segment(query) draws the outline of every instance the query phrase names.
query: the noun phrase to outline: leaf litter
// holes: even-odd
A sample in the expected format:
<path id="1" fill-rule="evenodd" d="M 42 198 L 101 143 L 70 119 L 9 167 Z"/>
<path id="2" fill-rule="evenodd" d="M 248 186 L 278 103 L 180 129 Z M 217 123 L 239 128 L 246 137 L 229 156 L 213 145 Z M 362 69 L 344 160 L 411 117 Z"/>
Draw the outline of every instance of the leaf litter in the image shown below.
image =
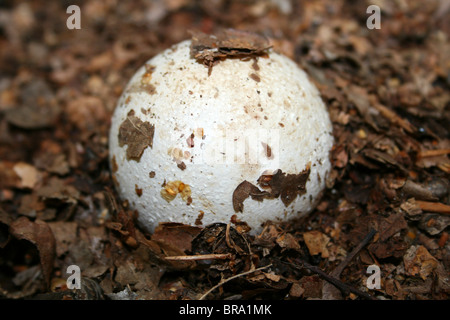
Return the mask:
<path id="1" fill-rule="evenodd" d="M 0 69 L 0 296 L 10 298 L 57 299 L 260 299 L 449 299 L 450 248 L 448 215 L 450 202 L 449 118 L 450 88 L 448 64 L 450 56 L 448 8 L 437 1 L 380 4 L 384 13 L 381 30 L 367 30 L 365 2 L 351 4 L 339 1 L 302 2 L 286 11 L 268 0 L 258 1 L 216 1 L 200 1 L 190 7 L 183 1 L 159 1 L 159 15 L 152 16 L 141 14 L 157 4 L 140 1 L 115 8 L 113 2 L 91 7 L 84 13 L 93 19 L 84 19 L 83 28 L 89 32 L 73 32 L 65 28 L 53 28 L 60 22 L 60 7 L 39 1 L 12 4 L 2 9 Z M 282 172 L 237 186 L 230 223 L 205 226 L 189 226 L 173 223 L 161 224 L 153 234 L 146 234 L 135 224 L 136 214 L 116 195 L 108 159 L 108 138 L 110 118 L 115 105 L 129 78 L 149 57 L 186 38 L 193 39 L 192 58 L 205 65 L 209 72 L 224 59 L 253 59 L 253 68 L 258 71 L 257 61 L 266 55 L 269 49 L 284 53 L 305 69 L 318 88 L 330 113 L 336 143 L 330 155 L 333 166 L 326 181 L 327 189 L 320 203 L 310 216 L 291 223 L 266 223 L 261 234 L 250 236 L 239 214 L 245 201 L 266 201 L 279 196 L 286 205 L 302 192 L 301 179 Z M 151 124 L 137 121 L 131 113 L 122 126 L 121 144 L 128 148 L 127 158 L 138 161 L 146 147 L 151 147 L 155 128 Z M 73 263 L 82 267 L 82 291 L 73 291 L 66 287 L 67 267 Z M 366 287 L 367 267 L 374 264 L 380 267 L 382 287 L 374 291 Z M 149 65 L 140 90 L 155 91 L 148 84 L 153 68 Z"/>

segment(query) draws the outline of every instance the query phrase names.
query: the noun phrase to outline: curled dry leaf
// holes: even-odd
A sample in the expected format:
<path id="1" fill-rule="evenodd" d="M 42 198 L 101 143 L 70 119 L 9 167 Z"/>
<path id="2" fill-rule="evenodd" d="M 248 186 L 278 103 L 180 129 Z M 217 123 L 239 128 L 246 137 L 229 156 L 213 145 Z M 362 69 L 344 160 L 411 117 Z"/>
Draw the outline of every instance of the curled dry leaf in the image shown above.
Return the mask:
<path id="1" fill-rule="evenodd" d="M 51 229 L 44 221 L 38 220 L 34 222 L 25 217 L 21 217 L 10 224 L 10 232 L 12 236 L 19 240 L 25 240 L 30 242 L 35 245 L 39 252 L 40 262 L 44 279 L 47 285 L 50 286 L 51 275 L 56 249 L 56 244 L 54 236 Z"/>
<path id="2" fill-rule="evenodd" d="M 421 184 L 415 182 L 408 179 L 405 183 L 401 190 L 404 194 L 417 200 L 436 201 L 439 199 L 437 197 L 433 195 L 432 191 L 430 190 L 425 186 Z"/>

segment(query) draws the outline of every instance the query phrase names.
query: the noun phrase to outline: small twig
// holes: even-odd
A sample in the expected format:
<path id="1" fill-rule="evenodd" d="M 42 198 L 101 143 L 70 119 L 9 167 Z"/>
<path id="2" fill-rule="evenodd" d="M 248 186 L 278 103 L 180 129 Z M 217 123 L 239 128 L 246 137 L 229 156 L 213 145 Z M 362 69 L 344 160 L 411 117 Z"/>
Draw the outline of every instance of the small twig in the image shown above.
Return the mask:
<path id="1" fill-rule="evenodd" d="M 330 275 L 334 277 L 339 278 L 340 275 L 345 268 L 354 257 L 368 244 L 376 233 L 376 230 L 372 229 L 371 229 L 367 235 L 365 237 L 358 245 L 358 246 L 353 249 L 350 254 L 348 254 L 344 260 L 336 267 Z"/>
<path id="2" fill-rule="evenodd" d="M 376 109 L 386 118 L 394 124 L 396 124 L 400 126 L 407 131 L 407 132 L 412 133 L 416 131 L 416 128 L 407 120 L 402 118 L 393 111 L 386 107 L 378 103 L 374 103 L 373 106 Z"/>
<path id="3" fill-rule="evenodd" d="M 230 234 L 230 223 L 228 223 L 226 227 L 225 239 L 228 247 L 232 249 L 234 249 L 234 245 L 231 243 Z"/>
<path id="4" fill-rule="evenodd" d="M 377 230 L 371 229 L 361 242 L 353 249 L 351 253 L 347 255 L 345 259 L 332 271 L 330 275 L 329 275 L 316 266 L 311 265 L 305 261 L 301 260 L 302 266 L 308 269 L 317 274 L 331 284 L 336 288 L 342 291 L 344 294 L 348 294 L 350 292 L 367 299 L 374 300 L 378 300 L 371 295 L 361 291 L 353 287 L 346 284 L 339 279 L 340 275 L 345 268 L 349 263 L 360 251 L 363 248 L 368 244 L 376 233 Z M 298 269 L 302 268 L 292 263 L 288 263 Z M 328 292 L 330 298 L 334 294 L 330 289 Z M 324 290 L 326 287 L 327 283 L 324 284 Z"/>
<path id="5" fill-rule="evenodd" d="M 227 282 L 239 277 L 265 269 L 270 267 L 273 264 L 269 264 L 269 265 L 252 270 L 247 271 L 230 277 L 226 279 L 222 279 L 218 284 L 214 286 L 210 289 L 204 294 L 198 299 L 200 300 L 204 300 L 208 294 L 209 294 L 213 291 Z"/>
<path id="6" fill-rule="evenodd" d="M 303 265 L 310 270 L 314 272 L 346 293 L 351 292 L 357 295 L 370 300 L 377 300 L 376 298 L 369 294 L 361 291 L 353 287 L 346 284 L 340 280 L 330 276 L 324 272 L 319 268 L 311 265 L 305 262 L 304 261 Z"/>
<path id="7" fill-rule="evenodd" d="M 359 245 L 352 250 L 346 257 L 329 275 L 334 278 L 339 279 L 342 272 L 347 266 L 350 262 L 371 240 L 377 231 L 372 228 L 369 232 L 359 244 Z M 335 286 L 334 287 L 332 283 L 328 282 L 323 284 L 323 299 L 337 299 L 341 298 L 339 288 Z"/>
<path id="8" fill-rule="evenodd" d="M 183 261 L 202 260 L 223 259 L 228 259 L 232 258 L 232 254 L 228 253 L 224 254 L 214 254 L 194 255 L 173 256 L 164 257 L 165 260 L 178 261 Z"/>
<path id="9" fill-rule="evenodd" d="M 338 288 L 342 291 L 346 293 L 351 292 L 361 297 L 371 300 L 377 300 L 376 298 L 371 295 L 361 291 L 353 287 L 346 284 L 340 280 L 330 276 L 323 271 L 319 268 L 315 266 L 311 265 L 305 261 L 301 260 L 301 262 L 302 266 L 317 274 L 325 280 L 329 282 Z M 292 265 L 294 268 L 301 269 L 301 268 L 302 267 L 295 264 L 286 262 L 282 262 Z"/>

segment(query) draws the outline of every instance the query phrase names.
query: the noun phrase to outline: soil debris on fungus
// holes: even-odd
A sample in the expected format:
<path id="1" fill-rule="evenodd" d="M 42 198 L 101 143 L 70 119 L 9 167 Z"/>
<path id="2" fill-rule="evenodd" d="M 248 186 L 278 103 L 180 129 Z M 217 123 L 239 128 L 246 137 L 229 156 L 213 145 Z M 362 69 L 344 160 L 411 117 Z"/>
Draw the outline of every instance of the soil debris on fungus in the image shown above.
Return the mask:
<path id="1" fill-rule="evenodd" d="M 191 47 L 191 56 L 201 63 L 208 67 L 208 74 L 210 75 L 214 65 L 227 58 L 254 58 L 266 55 L 268 50 L 272 47 L 270 43 L 269 39 L 255 33 L 233 29 L 223 29 L 213 35 L 208 34 L 198 31 L 190 30 L 192 42 Z M 255 81 L 259 82 L 259 76 L 252 74 Z"/>
<path id="2" fill-rule="evenodd" d="M 186 165 L 183 161 L 179 163 L 178 162 L 177 166 L 179 169 L 184 170 L 186 169 Z"/>
<path id="3" fill-rule="evenodd" d="M 154 85 L 151 82 L 152 78 L 152 74 L 156 68 L 156 67 L 152 65 L 146 64 L 145 66 L 146 70 L 141 79 L 141 86 L 146 92 L 150 94 L 154 94 L 156 93 L 156 89 Z"/>
<path id="4" fill-rule="evenodd" d="M 126 156 L 128 160 L 133 160 L 139 162 L 140 159 L 145 149 L 146 149 L 149 145 L 151 149 L 153 145 L 153 139 L 155 130 L 155 126 L 147 122 L 143 122 L 142 120 L 135 116 L 134 110 L 131 110 L 128 114 L 127 118 L 124 120 L 119 129 L 119 145 L 122 147 L 126 145 L 128 146 Z"/>
<path id="5" fill-rule="evenodd" d="M 160 193 L 163 198 L 164 199 L 168 202 L 174 200 L 178 193 L 179 194 L 180 194 L 182 200 L 186 202 L 188 204 L 192 203 L 191 193 L 191 189 L 190 186 L 178 180 L 174 181 L 172 181 L 165 183 Z"/>
<path id="6" fill-rule="evenodd" d="M 236 212 L 243 212 L 243 204 L 244 200 L 251 196 L 255 200 L 262 201 L 265 197 L 269 195 L 269 193 L 261 190 L 256 186 L 249 182 L 245 180 L 237 186 L 232 195 L 233 207 Z"/>
<path id="7" fill-rule="evenodd" d="M 280 197 L 284 205 L 287 207 L 294 201 L 297 196 L 300 196 L 306 193 L 306 183 L 309 177 L 310 171 L 310 164 L 308 164 L 307 168 L 298 174 L 288 174 L 284 173 L 279 169 L 272 174 L 264 174 L 259 177 L 257 181 L 260 186 L 267 191 L 263 191 L 253 184 L 245 180 L 237 186 L 233 193 L 232 197 L 233 207 L 236 212 L 242 212 L 244 207 L 243 203 L 249 196 L 254 200 L 261 201 L 264 199 L 272 199 Z"/>
<path id="8" fill-rule="evenodd" d="M 273 159 L 274 157 L 274 155 L 272 153 L 272 149 L 267 143 L 261 142 L 261 144 L 262 144 L 265 155 L 268 159 Z"/>

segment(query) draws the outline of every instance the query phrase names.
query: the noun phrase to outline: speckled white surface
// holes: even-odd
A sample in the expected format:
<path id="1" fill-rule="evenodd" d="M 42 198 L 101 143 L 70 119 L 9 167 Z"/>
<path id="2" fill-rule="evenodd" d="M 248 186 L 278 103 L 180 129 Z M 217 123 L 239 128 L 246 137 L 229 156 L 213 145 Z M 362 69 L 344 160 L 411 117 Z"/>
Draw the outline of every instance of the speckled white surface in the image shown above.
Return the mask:
<path id="1" fill-rule="evenodd" d="M 130 81 L 123 93 L 113 116 L 110 134 L 110 158 L 114 158 L 118 170 L 114 173 L 122 199 L 127 199 L 132 207 L 138 211 L 140 225 L 151 233 L 159 222 L 179 222 L 193 225 L 201 212 L 205 212 L 201 221 L 203 225 L 215 222 L 228 223 L 235 213 L 237 218 L 248 223 L 254 233 L 261 231 L 261 224 L 267 220 L 284 220 L 307 214 L 312 210 L 325 186 L 325 178 L 330 169 L 329 152 L 333 144 L 332 129 L 328 114 L 316 88 L 309 82 L 305 73 L 291 60 L 274 52 L 270 52 L 269 58 L 258 58 L 259 71 L 254 69 L 252 60 L 227 59 L 214 66 L 210 77 L 206 67 L 191 59 L 189 49 L 190 41 L 184 41 L 149 60 L 147 64 L 155 67 L 152 73 L 150 82 L 156 89 L 154 95 L 138 89 L 146 66 L 141 67 Z M 232 204 L 232 193 L 244 179 L 256 185 L 258 179 L 264 171 L 280 169 L 284 172 L 297 174 L 306 168 L 311 162 L 311 172 L 306 187 L 307 192 L 286 207 L 279 198 L 258 201 L 247 198 L 244 202 L 243 212 L 234 212 Z M 126 159 L 127 145 L 120 147 L 118 140 L 119 128 L 131 109 L 138 118 L 155 126 L 153 147 L 146 148 L 139 162 Z M 163 182 L 180 181 L 190 186 L 192 202 L 188 206 L 179 194 L 170 203 L 161 196 Z M 225 146 L 226 142 L 247 147 L 248 158 L 233 158 Z M 269 145 L 272 150 L 272 159 L 268 158 L 262 143 Z M 177 165 L 176 160 L 180 155 L 187 168 L 181 170 Z M 194 147 L 189 147 L 187 139 L 193 134 Z M 142 188 L 142 195 L 138 196 L 134 187 Z M 154 178 L 148 174 L 153 171 Z"/>

